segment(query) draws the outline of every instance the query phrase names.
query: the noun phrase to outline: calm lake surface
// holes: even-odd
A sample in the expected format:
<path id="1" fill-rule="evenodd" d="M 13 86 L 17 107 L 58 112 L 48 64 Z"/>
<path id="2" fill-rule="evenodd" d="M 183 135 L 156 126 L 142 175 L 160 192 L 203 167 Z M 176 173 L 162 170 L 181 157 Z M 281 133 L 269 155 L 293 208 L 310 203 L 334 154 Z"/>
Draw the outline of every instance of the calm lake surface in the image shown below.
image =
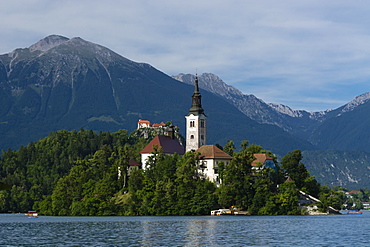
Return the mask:
<path id="1" fill-rule="evenodd" d="M 10 215 L 0 214 L 0 246 L 370 246 L 370 212 L 365 211 L 362 215 L 298 216 L 212 216 L 190 217 L 61 217 L 40 216 L 36 219 L 28 219 L 24 214 L 16 214 Z"/>

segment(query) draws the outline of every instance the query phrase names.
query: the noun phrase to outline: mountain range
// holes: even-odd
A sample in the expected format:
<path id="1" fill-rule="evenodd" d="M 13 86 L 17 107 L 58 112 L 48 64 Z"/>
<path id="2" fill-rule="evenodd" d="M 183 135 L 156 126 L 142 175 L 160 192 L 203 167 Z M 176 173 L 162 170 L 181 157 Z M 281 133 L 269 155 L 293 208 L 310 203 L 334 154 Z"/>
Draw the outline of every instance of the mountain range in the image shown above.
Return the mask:
<path id="1" fill-rule="evenodd" d="M 250 95 L 244 94 L 237 89 L 224 83 L 218 76 L 210 73 L 204 73 L 198 76 L 200 88 L 218 95 L 225 99 L 247 116 L 259 123 L 275 125 L 289 133 L 300 138 L 308 141 L 319 149 L 358 150 L 370 151 L 370 141 L 368 127 L 370 127 L 370 119 L 368 116 L 370 105 L 370 93 L 365 93 L 356 97 L 350 102 L 336 109 L 330 109 L 325 111 L 315 112 L 310 112 L 302 110 L 294 110 L 287 106 L 281 104 L 267 103 L 251 94 Z M 188 84 L 192 84 L 196 75 L 188 74 L 179 74 L 171 77 Z"/>
<path id="2" fill-rule="evenodd" d="M 195 75 L 181 74 L 171 77 L 145 63 L 136 63 L 102 46 L 77 38 L 68 38 L 52 34 L 27 48 L 20 48 L 0 56 L 0 149 L 17 148 L 44 137 L 51 131 L 63 129 L 71 130 L 83 128 L 98 131 L 116 131 L 120 129 L 135 130 L 138 119 L 146 119 L 152 122 L 171 121 L 184 133 L 185 127 L 185 116 L 189 111 Z M 248 140 L 281 156 L 295 149 L 301 149 L 310 162 L 319 162 L 309 155 L 322 156 L 329 149 L 335 149 L 340 153 L 330 154 L 344 159 L 348 156 L 356 164 L 356 157 L 361 159 L 361 165 L 367 167 L 370 161 L 366 155 L 370 148 L 367 128 L 370 124 L 370 119 L 367 115 L 370 106 L 368 93 L 357 97 L 352 101 L 337 109 L 320 112 L 310 112 L 299 110 L 293 110 L 287 106 L 264 102 L 253 95 L 247 95 L 228 85 L 215 75 L 207 73 L 198 76 L 203 98 L 203 107 L 207 116 L 209 143 L 223 145 L 229 140 L 233 140 L 237 147 L 241 140 Z M 305 163 L 313 175 L 330 185 L 357 186 L 370 187 L 363 176 L 367 176 L 366 169 L 361 169 L 361 178 L 337 180 L 343 168 L 339 164 L 330 180 L 324 181 L 328 176 L 316 175 L 315 165 Z M 360 149 L 365 158 L 352 154 Z M 323 159 L 325 167 L 330 160 Z"/>

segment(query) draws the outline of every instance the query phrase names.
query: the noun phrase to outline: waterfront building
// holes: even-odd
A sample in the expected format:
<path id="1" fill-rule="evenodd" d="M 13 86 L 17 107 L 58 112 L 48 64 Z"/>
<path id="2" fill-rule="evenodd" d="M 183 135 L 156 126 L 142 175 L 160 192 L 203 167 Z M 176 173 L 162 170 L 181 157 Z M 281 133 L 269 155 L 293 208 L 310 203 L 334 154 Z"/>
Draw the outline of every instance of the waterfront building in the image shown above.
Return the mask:
<path id="1" fill-rule="evenodd" d="M 218 186 L 221 182 L 219 177 L 218 168 L 219 170 L 219 165 L 222 161 L 225 165 L 227 165 L 231 162 L 232 158 L 231 156 L 223 151 L 217 147 L 213 145 L 204 145 L 202 146 L 196 150 L 196 153 L 200 153 L 199 160 L 198 169 L 199 173 L 209 180 L 216 183 Z"/>

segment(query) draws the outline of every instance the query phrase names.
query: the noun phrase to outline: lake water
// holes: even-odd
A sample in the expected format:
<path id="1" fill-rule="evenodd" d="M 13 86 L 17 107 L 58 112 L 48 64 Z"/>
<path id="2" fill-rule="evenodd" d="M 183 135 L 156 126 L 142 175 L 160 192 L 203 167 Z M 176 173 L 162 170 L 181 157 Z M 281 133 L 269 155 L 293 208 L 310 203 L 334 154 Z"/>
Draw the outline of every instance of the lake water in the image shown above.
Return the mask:
<path id="1" fill-rule="evenodd" d="M 36 219 L 28 219 L 26 215 L 18 214 L 8 215 L 0 214 L 0 246 L 370 246 L 370 212 L 365 211 L 362 215 L 295 216 L 212 216 L 190 217 L 59 217 L 41 216 Z"/>

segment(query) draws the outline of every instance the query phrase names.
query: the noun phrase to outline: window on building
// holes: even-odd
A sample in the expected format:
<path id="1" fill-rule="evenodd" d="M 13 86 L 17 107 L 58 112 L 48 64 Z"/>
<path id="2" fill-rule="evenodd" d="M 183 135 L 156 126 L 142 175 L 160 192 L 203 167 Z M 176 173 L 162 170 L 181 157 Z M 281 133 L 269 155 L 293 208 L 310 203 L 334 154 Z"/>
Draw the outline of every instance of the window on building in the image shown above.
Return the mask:
<path id="1" fill-rule="evenodd" d="M 195 121 L 190 121 L 190 127 L 195 127 Z"/>
<path id="2" fill-rule="evenodd" d="M 194 135 L 192 135 L 191 134 L 190 139 L 194 139 Z"/>
<path id="3" fill-rule="evenodd" d="M 204 119 L 201 119 L 200 126 L 201 124 L 201 128 L 204 128 L 205 127 L 205 123 Z"/>
<path id="4" fill-rule="evenodd" d="M 204 135 L 201 135 L 201 139 L 204 140 Z"/>

